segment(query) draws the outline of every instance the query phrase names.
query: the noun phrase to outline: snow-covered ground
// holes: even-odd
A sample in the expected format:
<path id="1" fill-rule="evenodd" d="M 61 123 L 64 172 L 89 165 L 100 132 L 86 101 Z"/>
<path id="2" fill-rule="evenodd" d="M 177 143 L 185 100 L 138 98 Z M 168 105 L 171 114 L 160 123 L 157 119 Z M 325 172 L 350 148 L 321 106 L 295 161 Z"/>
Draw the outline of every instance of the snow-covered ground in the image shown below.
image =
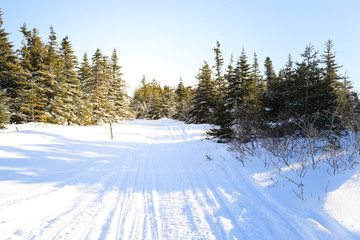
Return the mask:
<path id="1" fill-rule="evenodd" d="M 277 183 L 271 182 L 272 170 L 264 168 L 261 160 L 246 164 L 245 168 L 227 150 L 227 146 L 204 139 L 209 125 L 187 125 L 176 121 L 163 119 L 158 121 L 131 121 L 113 125 L 114 140 L 110 140 L 109 126 L 97 126 L 83 127 L 37 124 L 9 125 L 7 130 L 0 130 L 0 239 L 201 239 L 360 239 L 360 184 L 355 171 L 347 171 L 332 178 L 322 169 L 309 173 L 305 184 L 305 200 L 300 200 L 292 191 L 294 186 L 280 178 Z"/>

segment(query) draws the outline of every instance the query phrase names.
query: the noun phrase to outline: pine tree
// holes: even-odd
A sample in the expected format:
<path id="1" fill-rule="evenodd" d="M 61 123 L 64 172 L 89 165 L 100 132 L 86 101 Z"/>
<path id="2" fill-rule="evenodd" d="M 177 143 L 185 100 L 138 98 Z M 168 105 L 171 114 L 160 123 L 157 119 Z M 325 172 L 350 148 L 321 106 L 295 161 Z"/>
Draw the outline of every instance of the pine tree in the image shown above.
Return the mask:
<path id="1" fill-rule="evenodd" d="M 124 75 L 120 72 L 121 66 L 118 65 L 118 59 L 116 50 L 114 49 L 110 62 L 111 74 L 111 81 L 109 90 L 108 95 L 109 100 L 113 108 L 113 119 L 116 121 L 125 119 L 132 114 L 130 110 L 128 99 L 129 97 L 126 92 L 125 88 L 126 88 L 125 82 L 121 76 Z"/>
<path id="2" fill-rule="evenodd" d="M 176 104 L 177 106 L 176 100 L 176 96 L 175 92 L 173 88 L 167 85 L 166 85 L 162 88 L 162 92 L 161 94 L 162 98 L 163 112 L 163 117 L 170 118 L 174 116 L 176 112 Z"/>
<path id="3" fill-rule="evenodd" d="M 163 117 L 169 118 L 174 114 L 175 110 L 175 94 L 172 88 L 168 86 L 161 87 L 159 83 L 154 79 L 150 82 L 146 84 L 145 75 L 141 82 L 141 86 L 135 90 L 134 96 L 131 104 L 134 109 L 136 118 L 155 119 L 153 120 L 159 119 Z"/>
<path id="4" fill-rule="evenodd" d="M 276 79 L 277 79 L 276 74 L 274 70 L 272 62 L 269 56 L 265 60 L 264 64 L 265 70 L 265 75 L 266 79 L 265 80 L 267 87 L 268 88 L 270 88 L 275 85 Z"/>
<path id="5" fill-rule="evenodd" d="M 146 117 L 148 119 L 152 119 L 156 120 L 166 116 L 164 116 L 164 114 L 165 104 L 163 100 L 162 95 L 163 90 L 158 82 L 154 79 L 149 83 L 147 85 L 147 91 L 150 93 L 146 101 L 147 103 L 148 109 Z"/>
<path id="6" fill-rule="evenodd" d="M 329 90 L 324 81 L 322 81 L 322 70 L 320 66 L 320 61 L 317 56 L 319 51 L 315 51 L 314 46 L 309 44 L 305 49 L 304 53 L 300 55 L 303 57 L 303 62 L 297 63 L 296 74 L 296 89 L 297 90 L 293 91 L 295 99 L 295 103 L 292 105 L 296 106 L 294 110 L 299 116 L 303 115 L 307 118 L 309 118 L 315 114 L 322 113 L 327 110 L 331 106 L 329 104 L 331 100 L 327 94 L 326 94 Z"/>
<path id="7" fill-rule="evenodd" d="M 81 90 L 84 91 L 86 82 L 91 75 L 91 68 L 88 57 L 87 53 L 84 53 L 82 62 L 81 63 L 79 68 L 78 69 L 78 77 L 80 82 Z"/>
<path id="8" fill-rule="evenodd" d="M 234 120 L 233 111 L 234 103 L 231 91 L 230 84 L 225 90 L 224 96 L 221 100 L 221 104 L 218 104 L 215 112 L 214 121 L 214 127 L 210 130 L 209 134 L 214 137 L 218 138 L 218 142 L 227 142 L 231 141 L 234 137 L 234 132 L 232 127 Z M 233 58 L 231 55 L 230 63 L 228 66 L 227 74 L 225 76 L 226 81 L 232 85 L 234 85 L 235 75 L 233 65 L 232 67 L 233 62 Z"/>
<path id="9" fill-rule="evenodd" d="M 28 31 L 25 24 L 24 24 L 21 30 L 24 36 L 23 46 L 20 51 L 22 64 L 24 70 L 28 76 L 26 79 L 21 79 L 16 83 L 19 85 L 17 102 L 20 106 L 22 122 L 33 121 L 52 122 L 49 108 L 52 101 L 53 101 L 57 91 L 59 90 L 55 80 L 55 76 L 50 72 L 44 62 L 46 50 L 46 46 L 40 39 L 38 31 L 34 28 L 33 31 Z"/>
<path id="10" fill-rule="evenodd" d="M 287 110 L 284 107 L 284 102 L 282 90 L 282 78 L 277 76 L 274 70 L 272 62 L 270 58 L 271 57 L 267 57 L 264 62 L 265 72 L 265 76 L 266 90 L 262 92 L 261 96 L 262 114 L 263 118 L 265 118 L 265 122 L 270 121 L 276 121 L 276 120 L 280 113 Z"/>
<path id="11" fill-rule="evenodd" d="M 333 51 L 334 44 L 333 46 L 332 40 L 328 40 L 325 44 L 325 50 L 322 56 L 322 63 L 325 65 L 323 73 L 323 77 L 324 85 L 326 85 L 328 91 L 329 91 L 328 95 L 331 107 L 329 111 L 333 112 L 337 111 L 346 112 L 347 105 L 349 100 L 351 90 L 351 86 L 345 77 L 340 76 L 338 73 L 342 66 L 339 66 L 336 62 L 335 57 L 335 53 Z"/>
<path id="12" fill-rule="evenodd" d="M 56 34 L 52 25 L 50 28 L 49 42 L 46 46 L 46 52 L 43 61 L 43 63 L 46 67 L 49 72 L 55 75 L 55 78 L 58 82 L 61 69 L 59 58 L 59 52 L 57 38 Z"/>
<path id="13" fill-rule="evenodd" d="M 135 113 L 135 117 L 138 119 L 142 119 L 146 117 L 148 110 L 148 101 L 147 99 L 149 95 L 148 85 L 147 87 L 145 75 L 143 75 L 143 78 L 142 78 L 140 87 L 139 87 L 135 89 L 133 98 L 131 100 L 131 105 Z"/>
<path id="14" fill-rule="evenodd" d="M 59 57 L 59 61 L 61 64 L 61 70 L 59 74 L 59 88 L 60 90 L 54 100 L 52 105 L 54 122 L 64 124 L 84 124 L 87 122 L 84 116 L 84 111 L 86 111 L 84 108 L 83 98 L 78 77 L 75 68 L 77 61 L 68 38 L 67 36 L 61 41 L 61 45 Z"/>
<path id="15" fill-rule="evenodd" d="M 247 57 L 244 49 L 243 49 L 240 56 L 235 69 L 235 81 L 232 82 L 239 84 L 235 86 L 236 91 L 233 92 L 231 88 L 229 89 L 230 95 L 234 97 L 233 117 L 234 123 L 236 126 L 234 135 L 238 140 L 243 141 L 248 141 L 252 135 L 252 126 L 255 124 L 258 105 L 258 89 L 256 80 L 252 77 L 250 64 L 247 61 Z"/>
<path id="16" fill-rule="evenodd" d="M 188 117 L 187 122 L 194 123 L 213 123 L 213 116 L 214 110 L 216 106 L 216 94 L 215 83 L 211 77 L 211 69 L 206 61 L 203 66 L 200 70 L 200 72 L 197 77 L 198 81 L 198 85 L 195 91 L 194 96 L 192 100 L 192 106 L 189 112 L 189 116 Z"/>
<path id="17" fill-rule="evenodd" d="M 247 57 L 244 48 L 236 64 L 236 67 L 233 74 L 229 78 L 229 88 L 228 93 L 227 104 L 232 108 L 237 111 L 241 108 L 249 108 L 247 107 L 255 108 L 257 104 L 257 97 L 258 91 L 257 84 L 255 79 L 251 77 L 251 70 L 250 65 L 247 61 Z"/>
<path id="18" fill-rule="evenodd" d="M 7 105 L 8 105 L 8 100 L 5 93 L 6 92 L 0 91 L 0 129 L 6 128 L 5 127 L 4 125 L 9 123 L 10 119 L 10 113 L 9 113 Z"/>
<path id="19" fill-rule="evenodd" d="M 2 100 L 1 113 L 0 114 L 3 116 L 1 121 L 6 123 L 9 116 L 3 117 L 6 115 L 11 114 L 11 122 L 20 122 L 21 118 L 18 117 L 18 113 L 20 112 L 20 104 L 17 104 L 19 86 L 18 81 L 27 77 L 22 69 L 18 58 L 13 50 L 13 45 L 9 42 L 8 38 L 9 34 L 2 27 L 4 23 L 1 10 L 0 11 L 0 92 Z M 5 101 L 6 98 L 9 101 Z"/>
<path id="20" fill-rule="evenodd" d="M 91 112 L 92 110 L 91 119 L 91 123 L 96 124 L 110 122 L 113 120 L 112 110 L 112 105 L 109 101 L 108 97 L 108 93 L 110 88 L 111 80 L 111 70 L 108 59 L 107 57 L 103 55 L 99 49 L 97 49 L 92 58 L 91 75 L 89 78 L 87 78 L 83 84 L 83 91 L 87 98 L 91 106 Z"/>
<path id="21" fill-rule="evenodd" d="M 255 80 L 258 90 L 261 91 L 265 89 L 265 85 L 264 80 L 259 67 L 258 58 L 256 53 L 254 53 L 254 61 L 251 68 L 251 77 Z"/>
<path id="22" fill-rule="evenodd" d="M 292 56 L 289 54 L 287 63 L 286 64 L 284 68 L 280 71 L 282 76 L 282 80 L 280 85 L 279 83 L 278 95 L 281 95 L 280 100 L 279 99 L 278 101 L 280 106 L 280 101 L 283 103 L 280 108 L 284 112 L 286 112 L 291 115 L 294 115 L 295 110 L 293 110 L 295 106 L 293 100 L 293 96 L 297 96 L 294 90 L 296 91 L 296 83 L 295 74 L 294 63 L 292 59 Z M 279 114 L 279 111 L 276 113 Z"/>
<path id="23" fill-rule="evenodd" d="M 13 45 L 9 42 L 8 37 L 9 34 L 4 31 L 6 30 L 2 28 L 4 22 L 2 19 L 2 12 L 0 9 L 0 65 L 0 86 L 3 90 L 4 89 L 12 88 L 14 85 L 16 77 L 15 72 L 18 69 L 17 64 L 17 57 L 12 49 Z"/>
<path id="24" fill-rule="evenodd" d="M 222 74 L 222 67 L 224 63 L 223 56 L 222 58 L 222 53 L 220 49 L 220 44 L 218 40 L 214 49 L 213 49 L 215 53 L 215 67 L 214 65 L 215 71 L 215 78 L 214 80 L 216 84 L 216 88 L 218 92 L 218 95 L 221 96 L 225 90 L 226 84 L 225 80 Z"/>
<path id="25" fill-rule="evenodd" d="M 185 121 L 189 110 L 190 104 L 190 100 L 191 98 L 189 89 L 185 87 L 183 83 L 182 78 L 180 78 L 180 81 L 175 91 L 176 97 L 176 112 L 173 117 L 173 118 L 181 121 Z"/>

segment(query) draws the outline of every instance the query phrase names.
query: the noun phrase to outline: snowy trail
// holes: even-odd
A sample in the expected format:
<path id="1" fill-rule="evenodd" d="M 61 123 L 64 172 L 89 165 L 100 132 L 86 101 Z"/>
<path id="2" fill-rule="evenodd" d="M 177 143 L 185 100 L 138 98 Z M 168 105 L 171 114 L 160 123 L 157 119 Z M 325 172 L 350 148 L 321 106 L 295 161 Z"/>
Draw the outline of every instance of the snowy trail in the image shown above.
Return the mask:
<path id="1" fill-rule="evenodd" d="M 0 239 L 328 239 L 332 237 L 330 232 L 316 229 L 304 219 L 298 217 L 272 200 L 251 178 L 241 166 L 226 150 L 226 146 L 204 139 L 205 127 L 201 125 L 186 125 L 180 122 L 169 120 L 158 121 L 134 121 L 114 125 L 115 140 L 109 141 L 108 127 L 75 127 L 20 125 L 18 133 L 12 126 L 0 136 L 0 188 L 3 192 L 0 196 Z M 12 191 L 4 193 L 6 187 Z"/>

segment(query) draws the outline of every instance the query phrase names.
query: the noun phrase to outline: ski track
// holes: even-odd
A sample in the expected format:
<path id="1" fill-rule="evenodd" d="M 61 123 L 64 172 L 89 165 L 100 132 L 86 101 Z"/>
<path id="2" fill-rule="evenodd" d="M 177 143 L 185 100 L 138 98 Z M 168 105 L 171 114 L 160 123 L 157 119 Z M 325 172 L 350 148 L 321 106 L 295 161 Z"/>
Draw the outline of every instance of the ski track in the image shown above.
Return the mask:
<path id="1" fill-rule="evenodd" d="M 169 120 L 160 121 L 135 121 L 133 127 L 140 128 L 142 142 L 109 142 L 114 149 L 109 153 L 100 151 L 100 155 L 115 155 L 107 163 L 96 161 L 82 168 L 71 171 L 72 175 L 31 192 L 0 200 L 0 239 L 183 239 L 317 239 L 324 236 L 308 227 L 305 220 L 297 218 L 277 204 L 252 181 L 239 164 L 235 167 L 233 158 L 222 145 L 204 139 L 205 128 L 200 125 L 186 125 L 180 122 Z M 114 138 L 126 138 L 126 133 L 122 133 L 122 124 L 113 126 L 119 129 Z M 75 140 L 68 139 L 69 144 L 76 144 Z M 88 152 L 93 152 L 90 143 Z M 35 209 L 42 205 L 45 209 Z M 210 156 L 212 160 L 207 160 L 206 155 Z M 26 214 L 27 218 L 22 220 L 22 216 Z M 117 149 L 116 144 L 123 147 Z M 70 151 L 64 148 L 63 152 Z"/>

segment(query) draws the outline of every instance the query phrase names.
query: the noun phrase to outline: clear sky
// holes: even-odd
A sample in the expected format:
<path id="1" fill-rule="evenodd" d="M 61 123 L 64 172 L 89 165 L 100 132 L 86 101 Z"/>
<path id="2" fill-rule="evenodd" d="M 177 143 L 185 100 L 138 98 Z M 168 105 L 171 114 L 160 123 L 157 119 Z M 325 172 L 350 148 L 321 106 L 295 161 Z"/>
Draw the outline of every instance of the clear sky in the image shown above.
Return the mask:
<path id="1" fill-rule="evenodd" d="M 147 80 L 155 79 L 162 84 L 176 86 L 181 76 L 186 85 L 195 85 L 197 72 L 205 60 L 213 65 L 214 54 L 213 48 L 219 40 L 225 61 L 224 72 L 232 54 L 237 58 L 244 46 L 251 63 L 253 58 L 253 53 L 257 52 L 261 67 L 267 55 L 272 59 L 276 72 L 285 64 L 290 53 L 294 60 L 300 60 L 300 55 L 310 42 L 322 53 L 324 49 L 324 43 L 329 39 L 333 40 L 338 63 L 343 66 L 340 73 L 347 74 L 354 85 L 356 90 L 360 91 L 360 0 L 217 0 L 57 0 L 1 0 L 5 30 L 11 34 L 10 39 L 16 48 L 20 47 L 22 36 L 19 30 L 25 21 L 29 29 L 37 28 L 44 41 L 48 42 L 49 26 L 53 25 L 59 41 L 67 34 L 80 61 L 85 51 L 91 56 L 98 47 L 104 55 L 111 55 L 113 48 L 117 49 L 120 63 L 131 94 L 134 88 L 139 85 L 144 73 Z"/>

